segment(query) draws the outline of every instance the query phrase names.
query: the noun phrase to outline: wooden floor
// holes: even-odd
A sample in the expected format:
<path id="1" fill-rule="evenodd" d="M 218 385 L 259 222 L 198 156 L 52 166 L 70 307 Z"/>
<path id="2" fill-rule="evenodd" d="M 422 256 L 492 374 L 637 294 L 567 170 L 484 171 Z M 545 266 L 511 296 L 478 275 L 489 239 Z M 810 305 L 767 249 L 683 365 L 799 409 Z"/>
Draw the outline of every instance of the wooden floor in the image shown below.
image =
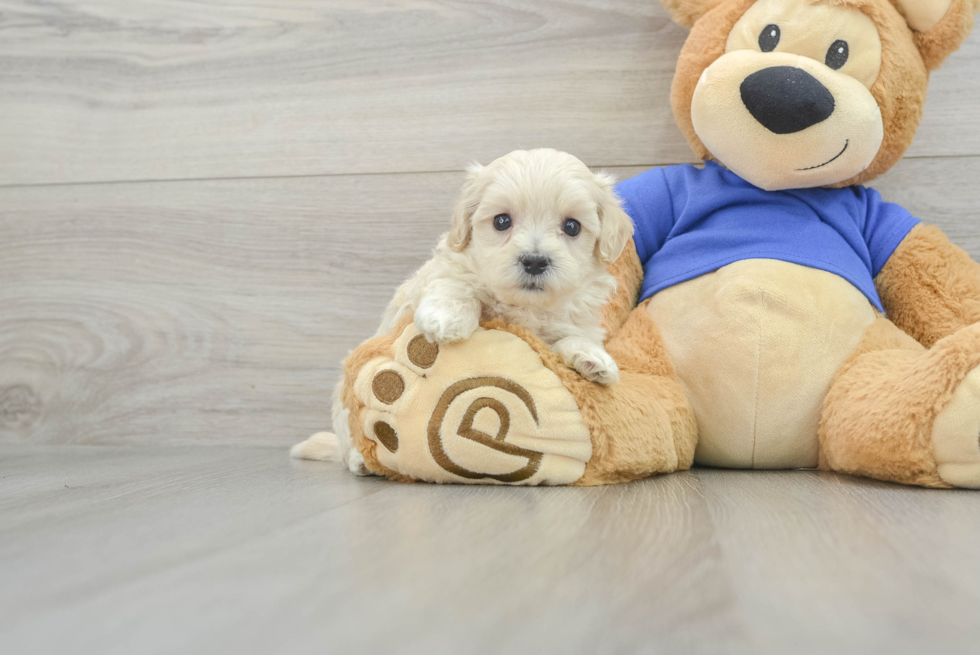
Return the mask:
<path id="1" fill-rule="evenodd" d="M 968 492 L 919 490 L 828 474 L 700 470 L 614 487 L 543 489 L 401 485 L 354 477 L 328 464 L 287 460 L 277 448 L 229 446 L 148 449 L 140 447 L 0 446 L 0 562 L 0 643 L 6 653 L 484 653 L 976 653 L 980 643 L 980 527 L 976 497 Z"/>
<path id="2" fill-rule="evenodd" d="M 491 159 L 518 147 L 556 146 L 625 178 L 653 166 L 694 161 L 669 112 L 672 70 L 685 36 L 655 0 L 237 0 L 0 0 L 0 611 L 0 651 L 21 653 L 268 652 L 395 650 L 643 652 L 966 652 L 980 648 L 980 495 L 916 490 L 811 473 L 694 472 L 606 490 L 543 490 L 407 487 L 353 478 L 332 467 L 286 460 L 285 447 L 329 424 L 329 397 L 342 356 L 372 332 L 395 285 L 423 260 L 446 224 L 467 161 Z M 933 79 L 925 119 L 907 158 L 875 184 L 889 200 L 903 204 L 980 259 L 980 35 L 974 35 Z"/>

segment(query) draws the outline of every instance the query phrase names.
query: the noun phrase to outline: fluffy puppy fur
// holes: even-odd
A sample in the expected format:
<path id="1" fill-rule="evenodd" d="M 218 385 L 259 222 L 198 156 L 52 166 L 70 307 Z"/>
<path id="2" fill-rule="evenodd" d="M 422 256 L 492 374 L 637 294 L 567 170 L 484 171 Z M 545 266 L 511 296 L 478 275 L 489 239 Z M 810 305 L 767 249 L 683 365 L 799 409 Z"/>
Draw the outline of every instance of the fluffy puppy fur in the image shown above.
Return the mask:
<path id="1" fill-rule="evenodd" d="M 377 334 L 388 334 L 408 311 L 414 314 L 415 325 L 433 343 L 447 343 L 466 339 L 478 328 L 480 320 L 502 319 L 530 330 L 561 356 L 564 362 L 590 381 L 611 385 L 619 380 L 618 367 L 602 346 L 606 333 L 601 323 L 601 310 L 616 288 L 616 281 L 606 268 L 620 256 L 634 228 L 613 193 L 613 178 L 592 172 L 576 157 L 554 150 L 513 151 L 485 167 L 471 166 L 448 233 L 440 239 L 432 258 L 396 291 Z"/>
<path id="2" fill-rule="evenodd" d="M 377 335 L 389 334 L 404 317 L 412 314 L 418 329 L 433 343 L 447 343 L 467 339 L 479 326 L 480 321 L 498 318 L 532 331 L 582 377 L 604 385 L 619 381 L 619 368 L 603 347 L 606 333 L 602 325 L 602 308 L 616 290 L 616 280 L 606 267 L 619 258 L 633 233 L 633 225 L 614 194 L 612 176 L 593 172 L 574 156 L 551 149 L 517 150 L 485 166 L 472 165 L 452 217 L 450 231 L 439 240 L 432 258 L 398 289 L 385 313 Z M 292 457 L 323 460 L 341 459 L 352 472 L 366 476 L 363 458 L 351 447 L 346 414 L 339 393 L 335 393 L 332 419 L 337 434 L 319 433 L 292 448 Z"/>

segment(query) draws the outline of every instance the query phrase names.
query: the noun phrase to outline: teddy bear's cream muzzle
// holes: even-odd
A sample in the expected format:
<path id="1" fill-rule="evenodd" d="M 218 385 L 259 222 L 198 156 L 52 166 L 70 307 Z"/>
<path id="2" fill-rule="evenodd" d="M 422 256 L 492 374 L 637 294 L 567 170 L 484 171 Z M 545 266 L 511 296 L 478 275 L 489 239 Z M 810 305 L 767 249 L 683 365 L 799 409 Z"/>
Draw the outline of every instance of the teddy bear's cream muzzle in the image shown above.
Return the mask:
<path id="1" fill-rule="evenodd" d="M 874 161 L 883 141 L 883 121 L 876 101 L 868 89 L 860 82 L 810 58 L 788 53 L 765 53 L 741 50 L 724 55 L 704 71 L 693 96 L 692 119 L 695 132 L 713 156 L 734 172 L 756 186 L 768 190 L 828 186 L 858 175 Z M 751 84 L 760 76 L 765 76 L 761 83 Z"/>

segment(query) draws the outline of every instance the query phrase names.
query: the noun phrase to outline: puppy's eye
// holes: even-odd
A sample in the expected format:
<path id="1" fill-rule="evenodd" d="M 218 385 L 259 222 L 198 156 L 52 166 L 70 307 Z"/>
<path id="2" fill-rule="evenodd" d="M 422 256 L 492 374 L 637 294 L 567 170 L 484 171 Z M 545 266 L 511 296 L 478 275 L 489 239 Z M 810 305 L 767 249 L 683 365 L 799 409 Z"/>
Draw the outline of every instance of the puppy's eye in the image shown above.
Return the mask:
<path id="1" fill-rule="evenodd" d="M 507 214 L 500 214 L 495 217 L 493 223 L 495 230 L 500 231 L 505 231 L 509 229 L 512 225 L 512 218 Z"/>
<path id="2" fill-rule="evenodd" d="M 564 221 L 562 227 L 563 232 L 567 235 L 571 237 L 577 237 L 581 230 L 581 224 L 577 220 L 569 218 Z"/>
<path id="3" fill-rule="evenodd" d="M 778 25 L 772 24 L 768 24 L 764 29 L 760 35 L 759 40 L 759 45 L 763 53 L 764 52 L 771 52 L 775 50 L 781 39 L 781 30 Z"/>
<path id="4" fill-rule="evenodd" d="M 847 63 L 849 56 L 849 47 L 847 42 L 843 40 L 837 40 L 832 45 L 828 51 L 826 57 L 825 62 L 827 66 L 835 70 L 839 70 Z"/>

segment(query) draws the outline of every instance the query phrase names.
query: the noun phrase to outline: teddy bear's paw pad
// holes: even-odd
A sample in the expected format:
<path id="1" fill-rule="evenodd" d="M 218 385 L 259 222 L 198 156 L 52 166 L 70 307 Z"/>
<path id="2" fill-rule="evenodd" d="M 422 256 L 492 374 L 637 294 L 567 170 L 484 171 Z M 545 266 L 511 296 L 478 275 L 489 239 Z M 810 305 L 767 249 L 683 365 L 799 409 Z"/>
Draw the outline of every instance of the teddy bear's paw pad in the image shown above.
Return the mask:
<path id="1" fill-rule="evenodd" d="M 361 417 L 364 436 L 378 444 L 374 454 L 383 466 L 412 478 L 434 482 L 501 484 L 569 484 L 581 478 L 592 453 L 590 437 L 574 398 L 525 341 L 505 331 L 480 329 L 464 342 L 440 345 L 432 344 L 411 324 L 394 343 L 394 356 L 375 358 L 360 370 L 353 390 L 364 407 Z"/>
<path id="2" fill-rule="evenodd" d="M 956 487 L 980 489 L 980 368 L 973 370 L 961 384 L 946 407 L 942 411 L 937 418 L 932 431 L 934 456 L 937 462 L 939 476 L 947 483 Z"/>

